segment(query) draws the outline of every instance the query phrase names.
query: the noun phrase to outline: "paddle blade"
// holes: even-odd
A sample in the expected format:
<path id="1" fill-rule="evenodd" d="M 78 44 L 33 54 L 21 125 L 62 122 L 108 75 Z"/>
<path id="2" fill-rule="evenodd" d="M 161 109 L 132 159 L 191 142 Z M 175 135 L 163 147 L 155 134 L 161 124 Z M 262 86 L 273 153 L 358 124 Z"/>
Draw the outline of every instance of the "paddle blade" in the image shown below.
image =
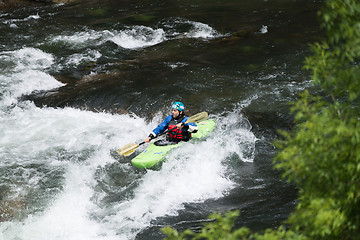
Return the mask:
<path id="1" fill-rule="evenodd" d="M 136 147 L 137 149 L 139 145 L 140 144 L 130 143 L 126 145 L 117 150 L 117 153 L 123 156 L 128 156 L 132 154 L 136 149 Z"/>
<path id="2" fill-rule="evenodd" d="M 190 123 L 199 122 L 207 119 L 208 117 L 208 113 L 206 112 L 200 112 L 202 113 L 198 113 L 188 118 L 188 121 L 187 119 L 186 123 Z"/>

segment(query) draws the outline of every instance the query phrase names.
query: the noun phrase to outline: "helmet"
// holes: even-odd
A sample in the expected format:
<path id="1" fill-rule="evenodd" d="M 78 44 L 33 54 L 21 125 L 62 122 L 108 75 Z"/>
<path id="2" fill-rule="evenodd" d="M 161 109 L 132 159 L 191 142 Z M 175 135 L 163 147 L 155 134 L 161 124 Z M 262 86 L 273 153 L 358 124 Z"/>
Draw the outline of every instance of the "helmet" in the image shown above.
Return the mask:
<path id="1" fill-rule="evenodd" d="M 180 111 L 180 112 L 185 110 L 185 106 L 184 105 L 182 102 L 176 102 L 172 104 L 172 109 L 176 109 L 176 110 Z"/>

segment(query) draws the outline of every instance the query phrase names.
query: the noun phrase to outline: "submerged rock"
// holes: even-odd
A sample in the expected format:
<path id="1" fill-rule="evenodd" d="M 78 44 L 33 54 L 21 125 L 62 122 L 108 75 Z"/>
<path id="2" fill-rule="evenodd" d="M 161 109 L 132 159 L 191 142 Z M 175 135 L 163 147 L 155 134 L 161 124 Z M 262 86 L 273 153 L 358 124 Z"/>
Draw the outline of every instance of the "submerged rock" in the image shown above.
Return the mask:
<path id="1" fill-rule="evenodd" d="M 17 200 L 12 199 L 8 199 L 7 196 L 9 193 L 9 188 L 7 187 L 2 186 L 1 188 L 0 186 L 0 222 L 10 221 L 10 220 L 14 218 L 24 205 L 21 199 L 15 199 Z"/>

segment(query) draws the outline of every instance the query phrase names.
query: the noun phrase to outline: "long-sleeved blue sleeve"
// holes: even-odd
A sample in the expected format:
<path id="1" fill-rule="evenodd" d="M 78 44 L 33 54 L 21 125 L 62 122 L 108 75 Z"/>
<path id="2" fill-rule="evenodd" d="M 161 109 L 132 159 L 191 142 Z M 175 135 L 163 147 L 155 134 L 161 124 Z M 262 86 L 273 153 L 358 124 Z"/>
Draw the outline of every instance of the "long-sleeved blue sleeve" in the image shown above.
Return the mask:
<path id="1" fill-rule="evenodd" d="M 166 117 L 163 122 L 158 125 L 154 130 L 153 128 L 153 135 L 156 136 L 161 133 L 165 131 L 167 129 L 168 125 L 172 118 L 172 115 L 170 115 Z M 185 125 L 189 125 L 194 127 L 192 128 L 191 128 L 190 132 L 196 132 L 197 130 L 197 125 L 194 123 L 188 123 Z M 180 122 L 185 123 L 189 117 L 186 117 Z M 188 131 L 189 128 L 185 128 L 182 130 L 187 131 Z"/>
<path id="2" fill-rule="evenodd" d="M 160 133 L 161 133 L 165 131 L 167 127 L 169 122 L 171 121 L 172 117 L 172 115 L 170 115 L 166 117 L 163 122 L 158 125 L 153 131 L 153 132 L 155 135 L 156 136 Z"/>

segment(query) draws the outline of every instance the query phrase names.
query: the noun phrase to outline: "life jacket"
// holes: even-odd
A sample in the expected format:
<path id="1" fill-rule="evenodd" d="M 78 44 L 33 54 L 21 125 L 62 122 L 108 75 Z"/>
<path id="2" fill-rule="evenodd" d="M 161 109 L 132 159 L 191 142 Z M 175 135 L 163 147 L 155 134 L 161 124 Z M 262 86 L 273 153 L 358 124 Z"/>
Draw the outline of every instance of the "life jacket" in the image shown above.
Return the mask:
<path id="1" fill-rule="evenodd" d="M 188 141 L 191 137 L 191 133 L 187 132 L 189 131 L 184 131 L 181 129 L 179 129 L 175 126 L 179 123 L 187 116 L 184 115 L 182 116 L 181 116 L 177 119 L 172 118 L 168 124 L 168 128 L 167 139 L 170 141 L 177 141 L 175 142 L 184 141 Z"/>

